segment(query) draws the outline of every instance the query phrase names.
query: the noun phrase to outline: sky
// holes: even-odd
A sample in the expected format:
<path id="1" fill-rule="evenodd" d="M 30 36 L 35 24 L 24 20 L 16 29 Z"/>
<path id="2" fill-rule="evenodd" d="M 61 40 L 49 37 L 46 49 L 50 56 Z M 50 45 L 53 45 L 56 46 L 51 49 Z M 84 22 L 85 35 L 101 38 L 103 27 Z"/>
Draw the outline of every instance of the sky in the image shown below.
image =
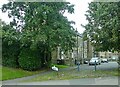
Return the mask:
<path id="1" fill-rule="evenodd" d="M 70 3 L 75 5 L 74 10 L 74 14 L 69 14 L 67 13 L 64 15 L 68 17 L 68 20 L 72 20 L 75 21 L 76 25 L 75 23 L 74 28 L 77 28 L 77 30 L 79 33 L 83 33 L 84 29 L 85 30 L 81 25 L 82 23 L 84 25 L 88 23 L 86 19 L 85 14 L 88 9 L 88 3 L 92 2 L 94 0 L 65 0 L 67 1 L 71 2 Z"/>
<path id="2" fill-rule="evenodd" d="M 65 13 L 64 16 L 68 16 L 67 17 L 69 21 L 74 21 L 76 24 L 72 26 L 76 29 L 78 29 L 76 30 L 80 33 L 84 33 L 83 32 L 85 29 L 80 25 L 83 24 L 83 25 L 87 24 L 87 21 L 85 15 L 84 15 L 88 9 L 88 3 L 92 2 L 94 0 L 65 0 L 69 2 L 70 2 L 70 3 L 75 5 L 74 10 L 74 14 L 71 14 Z M 13 19 L 9 19 L 6 13 L 2 13 L 0 9 L 0 18 L 1 19 L 7 23 L 11 22 L 9 21 Z M 2 5 L 8 2 L 7 0 L 0 0 L 0 8 L 1 8 Z"/>

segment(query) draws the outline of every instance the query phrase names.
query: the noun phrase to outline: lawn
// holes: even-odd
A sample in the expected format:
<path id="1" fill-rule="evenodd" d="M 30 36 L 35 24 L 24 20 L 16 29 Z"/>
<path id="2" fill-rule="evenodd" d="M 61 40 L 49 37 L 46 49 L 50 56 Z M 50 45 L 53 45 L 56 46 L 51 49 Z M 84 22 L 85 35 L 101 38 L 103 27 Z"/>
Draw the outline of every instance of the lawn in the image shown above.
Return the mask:
<path id="1" fill-rule="evenodd" d="M 2 67 L 0 65 L 0 82 L 2 79 Z"/>
<path id="2" fill-rule="evenodd" d="M 54 65 L 60 69 L 61 68 L 68 68 L 70 66 L 64 65 L 60 65 L 52 64 Z"/>
<path id="3" fill-rule="evenodd" d="M 74 79 L 87 78 L 91 78 L 104 77 L 115 76 L 119 76 L 118 69 L 110 70 L 99 70 L 95 71 L 91 70 L 87 70 L 77 71 L 77 69 L 73 69 L 71 70 L 64 70 L 64 71 L 62 70 L 58 72 L 53 71 L 49 73 L 43 74 L 39 76 L 29 80 L 23 81 L 24 82 L 38 81 L 53 80 L 59 80 Z M 1 68 L 0 66 L 0 72 L 2 72 L 2 76 L 0 78 L 2 77 L 1 81 L 2 80 L 5 80 L 19 78 L 27 76 L 29 76 L 43 72 L 46 72 L 46 70 L 36 71 L 27 71 L 20 69 L 16 69 L 5 67 Z M 60 68 L 66 68 L 70 66 L 58 65 L 54 65 Z"/>
<path id="4" fill-rule="evenodd" d="M 0 67 L 0 72 L 2 72 L 2 76 L 0 76 L 0 80 L 5 80 L 12 79 L 19 78 L 27 76 L 32 76 L 30 75 L 38 74 L 38 73 L 46 71 L 47 70 L 34 71 L 26 71 L 21 69 L 17 69 L 5 67 Z"/>
<path id="5" fill-rule="evenodd" d="M 18 78 L 29 76 L 43 72 L 48 71 L 46 70 L 32 71 L 26 71 L 21 69 L 17 69 L 5 67 L 0 67 L 0 80 L 6 80 Z M 69 66 L 63 65 L 54 65 L 60 69 L 61 68 L 66 68 Z M 1 76 L 1 74 L 2 74 L 2 75 Z"/>
<path id="6" fill-rule="evenodd" d="M 118 70 L 114 69 L 116 70 L 108 70 L 110 71 L 104 70 L 100 70 L 96 71 L 88 70 L 79 71 L 75 70 L 65 71 L 61 71 L 57 73 L 58 72 L 52 72 L 48 74 L 42 75 L 39 76 L 30 80 L 27 80 L 23 82 L 28 82 L 35 81 L 33 82 L 38 81 L 53 80 L 62 80 L 73 79 L 88 78 L 92 78 L 105 77 L 114 76 L 118 76 Z"/>

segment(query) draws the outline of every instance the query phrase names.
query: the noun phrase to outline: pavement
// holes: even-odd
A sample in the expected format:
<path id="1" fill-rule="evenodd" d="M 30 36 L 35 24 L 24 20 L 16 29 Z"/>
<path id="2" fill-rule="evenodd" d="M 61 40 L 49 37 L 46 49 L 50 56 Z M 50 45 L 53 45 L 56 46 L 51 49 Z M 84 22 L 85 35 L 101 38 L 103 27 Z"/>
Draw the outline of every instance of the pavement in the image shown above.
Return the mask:
<path id="1" fill-rule="evenodd" d="M 53 80 L 38 82 L 29 82 L 15 83 L 7 83 L 2 85 L 118 85 L 118 77 L 104 77 L 102 78 L 89 78 L 79 79 L 65 80 Z"/>

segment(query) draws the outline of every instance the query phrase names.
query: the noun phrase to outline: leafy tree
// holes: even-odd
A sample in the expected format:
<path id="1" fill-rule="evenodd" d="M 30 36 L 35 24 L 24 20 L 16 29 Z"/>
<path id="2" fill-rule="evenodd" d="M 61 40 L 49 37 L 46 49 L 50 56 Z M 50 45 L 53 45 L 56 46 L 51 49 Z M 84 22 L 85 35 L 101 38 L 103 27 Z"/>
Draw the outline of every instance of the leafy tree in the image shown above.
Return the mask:
<path id="1" fill-rule="evenodd" d="M 18 57 L 20 50 L 20 42 L 18 38 L 17 39 L 17 35 L 18 33 L 14 30 L 16 29 L 14 29 L 8 25 L 7 25 L 4 23 L 3 23 L 1 28 L 2 30 L 2 65 L 10 67 L 19 67 L 18 61 Z"/>
<path id="2" fill-rule="evenodd" d="M 0 38 L 2 38 L 2 20 L 0 18 Z"/>
<path id="3" fill-rule="evenodd" d="M 0 55 L 0 62 L 1 60 L 0 64 L 2 64 L 2 20 L 0 18 L 0 51 L 1 55 L 0 53 L 1 57 Z"/>
<path id="4" fill-rule="evenodd" d="M 89 39 L 98 51 L 118 51 L 119 53 L 120 49 L 120 37 L 119 39 L 120 33 L 120 25 L 119 27 L 120 21 L 120 12 L 119 14 L 120 10 L 120 2 L 107 2 L 109 3 L 101 2 L 93 2 L 89 4 L 89 9 L 86 14 L 86 17 L 88 21 L 88 24 L 84 26 L 86 30 L 85 30 L 84 34 L 84 38 L 89 38 Z"/>
<path id="5" fill-rule="evenodd" d="M 75 43 L 75 39 L 73 38 L 75 35 L 75 33 L 73 28 L 70 24 L 75 22 L 69 22 L 67 18 L 63 16 L 64 12 L 67 11 L 72 14 L 74 11 L 74 6 L 67 2 L 57 2 L 59 3 L 53 2 L 9 2 L 8 4 L 4 4 L 2 8 L 3 13 L 8 11 L 8 16 L 13 18 L 13 21 L 9 24 L 18 30 L 21 34 L 19 38 L 20 38 L 22 44 L 24 44 L 21 46 L 28 45 L 30 46 L 30 48 L 35 49 L 39 46 L 36 46 L 41 42 L 46 45 L 45 49 L 44 54 L 48 54 L 47 56 L 47 60 L 49 60 L 45 62 L 47 62 L 51 60 L 51 52 L 58 46 L 59 46 L 64 50 L 71 50 Z"/>

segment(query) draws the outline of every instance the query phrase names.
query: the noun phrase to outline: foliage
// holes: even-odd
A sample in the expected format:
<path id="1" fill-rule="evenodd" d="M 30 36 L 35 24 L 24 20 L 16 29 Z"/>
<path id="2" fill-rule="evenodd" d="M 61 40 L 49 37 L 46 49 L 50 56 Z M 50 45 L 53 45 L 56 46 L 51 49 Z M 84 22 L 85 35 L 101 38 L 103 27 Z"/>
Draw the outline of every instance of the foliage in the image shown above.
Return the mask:
<path id="1" fill-rule="evenodd" d="M 1 57 L 0 55 L 0 62 L 1 60 L 0 64 L 2 64 L 2 22 L 0 18 L 0 53 Z"/>
<path id="2" fill-rule="evenodd" d="M 10 3 L 3 5 L 2 11 L 4 12 L 8 11 L 8 15 L 9 17 L 13 17 L 13 22 L 11 22 L 11 25 L 15 26 L 18 29 L 22 27 L 22 28 L 21 32 L 24 34 L 24 38 L 22 38 L 23 44 L 27 39 L 27 41 L 30 40 L 34 45 L 40 41 L 42 41 L 48 45 L 48 51 L 50 51 L 58 46 L 58 45 L 62 47 L 62 49 L 67 49 L 67 50 L 72 48 L 73 45 L 74 47 L 74 42 L 72 36 L 75 36 L 74 31 L 71 25 L 70 24 L 75 22 L 69 22 L 67 18 L 63 16 L 63 13 L 66 11 L 70 12 L 68 13 L 72 13 L 74 12 L 73 5 L 70 5 L 70 3 L 64 2 L 58 2 L 60 3 L 52 2 L 51 3 L 45 2 L 36 2 L 32 3 L 26 2 L 10 2 Z M 18 25 L 19 23 L 17 22 L 21 21 L 20 25 Z"/>
<path id="3" fill-rule="evenodd" d="M 19 55 L 19 57 L 18 61 L 21 68 L 26 70 L 30 70 L 31 71 L 36 70 L 41 68 L 41 56 L 40 58 L 39 54 L 37 50 L 32 50 L 28 48 L 23 48 L 25 49 L 22 49 Z"/>
<path id="4" fill-rule="evenodd" d="M 18 39 L 16 38 L 15 34 L 18 34 L 14 32 L 16 31 L 12 29 L 14 28 L 12 28 L 8 25 L 3 25 L 2 28 L 2 65 L 12 67 L 19 67 L 18 61 L 18 57 L 20 50 L 20 43 Z"/>
<path id="5" fill-rule="evenodd" d="M 2 20 L 0 18 L 0 40 L 2 37 Z"/>
<path id="6" fill-rule="evenodd" d="M 3 47 L 2 52 L 2 65 L 12 67 L 19 67 L 18 61 L 18 57 L 20 49 L 20 47 L 19 43 L 14 41 L 14 44 L 10 45 L 8 45 L 8 42 L 2 42 L 2 49 Z"/>
<path id="7" fill-rule="evenodd" d="M 88 39 L 89 37 L 89 39 L 92 43 L 98 52 L 99 51 L 118 51 L 119 53 L 120 49 L 120 30 L 119 32 L 120 28 L 120 16 L 119 18 L 120 14 L 120 2 L 107 2 L 109 3 L 101 2 L 91 2 L 89 5 L 89 9 L 86 14 L 86 17 L 88 21 L 88 24 L 84 26 L 86 30 L 85 29 L 84 35 L 84 39 Z"/>
<path id="8" fill-rule="evenodd" d="M 3 13 L 4 12 L 8 12 L 8 16 L 11 18 L 13 18 L 13 21 L 9 24 L 21 33 L 19 37 L 22 44 L 22 46 L 30 46 L 31 49 L 38 49 L 37 46 L 37 45 L 41 44 L 38 42 L 42 42 L 46 46 L 44 49 L 44 58 L 47 64 L 49 61 L 48 66 L 51 60 L 51 52 L 58 46 L 60 46 L 64 51 L 71 50 L 75 45 L 75 39 L 72 37 L 75 37 L 75 32 L 72 26 L 70 25 L 74 23 L 75 22 L 69 21 L 68 21 L 67 17 L 64 17 L 63 15 L 66 10 L 67 12 L 72 14 L 74 11 L 74 6 L 67 2 L 57 2 L 59 3 L 53 2 L 16 2 L 12 2 L 12 1 L 7 4 L 4 4 L 2 8 Z"/>

